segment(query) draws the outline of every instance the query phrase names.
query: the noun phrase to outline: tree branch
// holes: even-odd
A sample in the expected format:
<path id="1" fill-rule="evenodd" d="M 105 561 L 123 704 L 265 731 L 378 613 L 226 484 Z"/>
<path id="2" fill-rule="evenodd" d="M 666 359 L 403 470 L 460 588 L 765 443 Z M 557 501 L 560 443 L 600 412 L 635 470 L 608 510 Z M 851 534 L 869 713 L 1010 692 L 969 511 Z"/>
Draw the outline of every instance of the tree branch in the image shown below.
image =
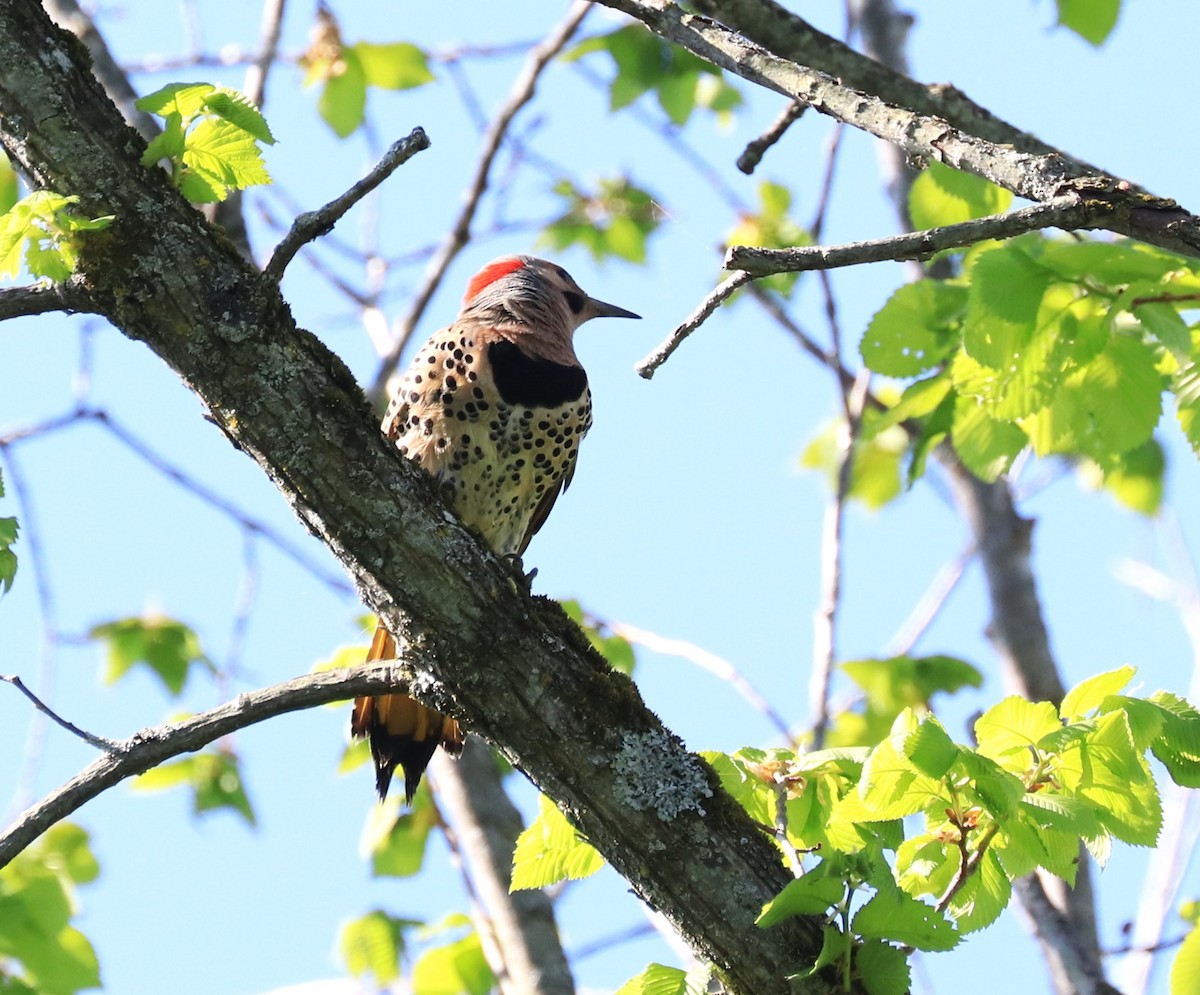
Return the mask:
<path id="1" fill-rule="evenodd" d="M 502 995 L 573 995 L 575 989 L 569 965 L 559 940 L 551 898 L 540 889 L 510 893 L 513 853 L 516 841 L 523 827 L 520 814 L 506 794 L 491 749 L 477 740 L 469 740 L 461 757 L 456 761 L 439 752 L 432 763 L 439 805 L 450 817 L 476 894 L 488 918 L 489 925 L 503 962 L 496 971 Z"/>
<path id="2" fill-rule="evenodd" d="M 72 280 L 62 284 L 38 285 L 0 289 L 0 320 L 23 316 L 31 316 L 59 311 L 71 313 L 76 312 L 91 312 L 95 310 L 87 293 Z"/>
<path id="3" fill-rule="evenodd" d="M 88 732 L 68 721 L 60 716 L 27 687 L 19 676 L 14 674 L 0 674 L 0 682 L 9 683 L 19 691 L 42 713 L 65 730 L 97 749 L 108 751 L 114 750 L 117 744 L 113 741 Z"/>
<path id="4" fill-rule="evenodd" d="M 1107 205 L 1113 210 L 1104 228 L 1190 256 L 1200 256 L 1200 220 L 1171 201 L 1139 193 L 1127 182 L 1089 169 L 1056 153 L 1032 154 L 949 125 L 946 120 L 893 104 L 872 93 L 847 86 L 827 74 L 778 56 L 713 20 L 685 12 L 675 4 L 654 5 L 646 0 L 599 0 L 606 5 L 638 18 L 657 34 L 679 44 L 705 60 L 893 144 L 911 156 L 936 161 L 979 175 L 1029 200 L 1047 201 L 1072 194 Z"/>
<path id="5" fill-rule="evenodd" d="M 821 950 L 820 921 L 798 917 L 765 931 L 752 926 L 759 911 L 790 880 L 776 847 L 719 786 L 718 779 L 644 705 L 632 683 L 611 670 L 555 604 L 532 600 L 515 585 L 511 571 L 448 513 L 432 481 L 385 440 L 350 371 L 314 337 L 296 326 L 275 282 L 254 269 L 177 194 L 162 171 L 139 166 L 144 145 L 126 126 L 78 57 L 77 43 L 52 27 L 40 6 L 23 0 L 0 0 L 0 115 L 4 148 L 39 182 L 80 198 L 81 209 L 117 215 L 109 229 L 88 234 L 79 265 L 97 308 L 119 328 L 155 351 L 205 403 L 215 424 L 271 478 L 305 524 L 347 567 L 366 602 L 412 652 L 412 690 L 426 703 L 463 720 L 471 731 L 486 737 L 563 807 L 592 843 L 645 901 L 665 913 L 698 954 L 718 965 L 732 991 L 744 995 L 830 992 L 824 978 L 799 977 Z M 338 693 L 379 692 L 385 687 L 358 676 Z M 87 780 L 92 795 L 105 787 L 99 774 Z"/>
<path id="6" fill-rule="evenodd" d="M 287 266 L 303 245 L 332 230 L 335 224 L 356 204 L 381 184 L 399 167 L 419 152 L 429 148 L 430 142 L 424 130 L 417 126 L 409 135 L 394 142 L 373 169 L 341 195 L 317 210 L 299 215 L 286 235 L 277 246 L 264 269 L 266 275 L 277 281 L 281 279 Z"/>
<path id="7" fill-rule="evenodd" d="M 749 272 L 755 278 L 779 273 L 830 269 L 875 262 L 926 259 L 940 251 L 971 245 L 984 240 L 1011 238 L 1029 231 L 1053 227 L 1069 230 L 1103 227 L 1108 208 L 1069 196 L 1006 213 L 920 231 L 833 246 L 811 246 L 781 249 L 770 249 L 739 245 L 729 246 L 724 262 L 725 269 Z"/>
<path id="8" fill-rule="evenodd" d="M 390 662 L 385 665 L 310 674 L 242 695 L 216 708 L 171 725 L 147 728 L 122 741 L 103 740 L 92 744 L 108 751 L 63 785 L 24 811 L 0 837 L 0 867 L 4 866 L 47 829 L 111 787 L 183 753 L 193 752 L 236 730 L 285 713 L 361 695 L 408 689 L 408 673 Z"/>

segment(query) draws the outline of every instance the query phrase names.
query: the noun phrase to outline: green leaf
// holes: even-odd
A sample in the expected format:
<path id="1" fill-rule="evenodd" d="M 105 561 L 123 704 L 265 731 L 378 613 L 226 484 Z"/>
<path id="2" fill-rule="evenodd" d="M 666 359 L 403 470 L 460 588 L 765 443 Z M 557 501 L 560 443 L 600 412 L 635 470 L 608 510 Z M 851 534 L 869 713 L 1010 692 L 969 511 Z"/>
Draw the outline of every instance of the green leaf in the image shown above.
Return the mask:
<path id="1" fill-rule="evenodd" d="M 1170 971 L 1170 995 L 1192 995 L 1200 990 L 1200 929 L 1193 929 L 1185 938 L 1176 955 Z"/>
<path id="2" fill-rule="evenodd" d="M 775 824 L 776 796 L 774 789 L 755 772 L 742 754 L 749 751 L 742 751 L 733 756 L 713 751 L 701 751 L 700 756 L 713 767 L 720 780 L 722 788 L 743 807 L 752 820 L 760 824 L 771 825 Z"/>
<path id="3" fill-rule="evenodd" d="M 990 482 L 1007 472 L 1016 457 L 1030 441 L 1023 430 L 1009 421 L 992 417 L 983 403 L 976 398 L 966 395 L 956 397 L 953 419 L 952 438 L 955 450 L 966 467 L 982 480 Z M 959 360 L 971 361 L 965 354 L 960 354 L 955 363 L 956 368 Z"/>
<path id="4" fill-rule="evenodd" d="M 16 175 L 7 156 L 0 149 L 0 214 L 4 214 L 16 204 L 19 198 L 19 189 Z"/>
<path id="5" fill-rule="evenodd" d="M 1166 462 L 1165 452 L 1158 440 L 1152 437 L 1147 442 L 1113 458 L 1108 471 L 1101 470 L 1103 487 L 1119 502 L 1126 507 L 1148 517 L 1156 515 L 1161 506 L 1164 494 Z"/>
<path id="6" fill-rule="evenodd" d="M 896 852 L 895 868 L 900 887 L 911 896 L 930 895 L 939 897 L 945 893 L 954 879 L 960 863 L 960 856 L 957 847 L 946 839 L 943 834 L 923 833 L 905 839 Z"/>
<path id="7" fill-rule="evenodd" d="M 1050 274 L 1011 242 L 980 255 L 971 269 L 963 336 L 963 346 L 966 354 L 984 366 L 997 370 L 1007 369 L 1013 358 L 1024 350 L 1032 338 L 1042 300 L 1050 283 Z"/>
<path id="8" fill-rule="evenodd" d="M 1136 672 L 1136 668 L 1127 665 L 1084 680 L 1067 692 L 1059 708 L 1060 716 L 1069 723 L 1086 717 L 1091 713 L 1098 710 L 1107 697 L 1117 694 L 1126 687 Z"/>
<path id="9" fill-rule="evenodd" d="M 1174 781 L 1183 787 L 1200 788 L 1200 713 L 1185 700 L 1169 693 L 1160 691 L 1151 696 L 1150 701 L 1162 709 L 1165 717 L 1161 735 L 1152 743 L 1152 750 L 1157 759 L 1164 764 Z"/>
<path id="10" fill-rule="evenodd" d="M 201 196 L 207 196 L 209 200 L 223 200 L 230 189 L 243 189 L 251 185 L 269 184 L 271 180 L 263 162 L 261 151 L 253 134 L 227 121 L 219 119 L 206 119 L 197 124 L 189 135 L 183 161 L 186 171 L 180 185 L 181 192 L 195 203 L 206 202 Z M 204 194 L 204 188 L 209 188 L 212 192 Z"/>
<path id="11" fill-rule="evenodd" d="M 1085 40 L 1098 47 L 1106 40 L 1116 25 L 1120 11 L 1121 0 L 1057 0 L 1058 20 L 1060 25 L 1073 31 Z"/>
<path id="12" fill-rule="evenodd" d="M 855 947 L 855 963 L 868 995 L 906 995 L 911 989 L 911 976 L 907 957 L 902 950 L 881 941 L 871 941 Z"/>
<path id="13" fill-rule="evenodd" d="M 926 279 L 901 286 L 871 320 L 860 344 L 860 352 L 866 365 L 877 373 L 898 377 L 914 376 L 941 364 L 957 344 L 968 295 L 967 287 L 942 281 Z"/>
<path id="14" fill-rule="evenodd" d="M 338 947 L 343 961 L 349 973 L 357 978 L 369 976 L 379 988 L 385 988 L 399 976 L 400 957 L 405 951 L 405 931 L 420 923 L 391 916 L 384 912 L 376 910 L 344 924 L 339 931 Z"/>
<path id="15" fill-rule="evenodd" d="M 1137 845 L 1151 846 L 1156 843 L 1162 820 L 1160 796 L 1144 760 L 1135 747 L 1127 716 L 1122 709 L 1102 716 L 1087 725 L 1085 735 L 1075 739 L 1059 753 L 1054 763 L 1055 775 L 1065 789 L 1094 805 L 1097 819 L 1106 830 L 1123 841 Z"/>
<path id="16" fill-rule="evenodd" d="M 191 628 L 176 620 L 155 616 L 141 618 L 126 618 L 95 626 L 89 631 L 89 638 L 103 642 L 107 650 L 107 666 L 103 679 L 106 684 L 112 684 L 122 677 L 135 665 L 144 664 L 158 677 L 171 695 L 178 696 L 183 691 L 191 665 L 198 664 L 211 669 L 211 664 L 201 649 L 199 638 Z"/>
<path id="17" fill-rule="evenodd" d="M 1047 702 L 1034 703 L 1018 696 L 1009 696 L 989 709 L 975 722 L 974 727 L 979 753 L 996 761 L 1005 768 L 1018 773 L 1032 766 L 1041 740 L 1052 733 L 1060 731 L 1062 727 L 1054 706 Z"/>
<path id="18" fill-rule="evenodd" d="M 17 557 L 11 548 L 18 539 L 19 531 L 19 525 L 16 517 L 0 517 L 0 596 L 11 589 L 17 570 Z M 0 471 L 0 497 L 4 497 L 3 475 Z"/>
<path id="19" fill-rule="evenodd" d="M 604 859 L 580 834 L 553 802 L 543 795 L 539 797 L 539 815 L 519 836 L 515 847 L 510 891 L 540 888 L 566 880 L 578 880 L 596 873 L 604 864 Z"/>
<path id="20" fill-rule="evenodd" d="M 384 89 L 395 90 L 411 89 L 433 82 L 435 78 L 429 67 L 426 53 L 415 45 L 403 42 L 380 44 L 361 41 L 350 47 L 357 56 L 366 84 Z"/>
<path id="21" fill-rule="evenodd" d="M 975 869 L 952 899 L 948 909 L 962 935 L 986 927 L 996 920 L 1007 906 L 1011 896 L 1011 883 L 995 852 L 988 849 Z"/>
<path id="22" fill-rule="evenodd" d="M 204 108 L 237 128 L 250 134 L 257 140 L 269 145 L 275 144 L 275 140 L 264 117 L 258 107 L 243 94 L 230 88 L 221 87 L 216 89 L 206 97 L 203 104 Z"/>
<path id="23" fill-rule="evenodd" d="M 876 894 L 856 912 L 852 921 L 853 932 L 867 939 L 886 940 L 906 944 L 926 951 L 940 951 L 952 949 L 958 944 L 960 938 L 954 926 L 941 911 L 914 898 L 901 889 L 887 873 L 878 877 Z"/>
<path id="24" fill-rule="evenodd" d="M 210 83 L 171 83 L 135 101 L 135 106 L 140 110 L 163 117 L 167 117 L 172 114 L 178 114 L 184 122 L 188 122 L 202 112 L 206 99 L 218 89 Z"/>
<path id="25" fill-rule="evenodd" d="M 419 790 L 408 810 L 403 812 L 399 798 L 390 798 L 370 809 L 359 845 L 360 854 L 370 857 L 373 877 L 405 877 L 417 874 L 421 869 L 430 832 L 438 823 L 437 813 L 428 790 Z"/>
<path id="26" fill-rule="evenodd" d="M 845 895 L 846 885 L 844 881 L 828 873 L 829 862 L 825 861 L 800 877 L 788 883 L 776 897 L 764 905 L 756 921 L 756 925 L 763 928 L 772 926 L 788 918 L 796 916 L 820 916 L 825 914 L 830 907 L 842 901 Z"/>
<path id="27" fill-rule="evenodd" d="M 186 785 L 191 788 L 193 813 L 197 815 L 224 808 L 233 810 L 252 826 L 256 825 L 256 818 L 242 780 L 237 755 L 223 748 L 197 754 L 174 762 L 162 764 L 139 776 L 134 782 L 134 789 L 140 791 L 158 791 Z"/>
<path id="28" fill-rule="evenodd" d="M 635 654 L 631 643 L 626 639 L 618 635 L 604 635 L 596 625 L 589 622 L 582 605 L 576 599 L 559 601 L 567 615 L 584 630 L 591 644 L 615 670 L 631 677 L 635 664 Z"/>
<path id="29" fill-rule="evenodd" d="M 428 950 L 414 964 L 412 978 L 412 995 L 488 995 L 495 983 L 495 978 L 484 956 L 478 932 L 473 931 L 460 940 Z"/>
<path id="30" fill-rule="evenodd" d="M 903 741 L 904 736 L 892 736 L 882 742 L 872 750 L 864 764 L 857 792 L 848 794 L 839 808 L 840 817 L 857 821 L 880 821 L 900 818 L 917 813 L 930 806 L 944 807 L 952 803 L 940 782 L 920 773 L 916 767 L 897 747 L 897 741 Z M 861 804 L 854 803 L 855 796 Z"/>
<path id="31" fill-rule="evenodd" d="M 924 718 L 918 728 L 904 739 L 902 752 L 920 772 L 936 779 L 943 778 L 959 757 L 959 749 L 936 719 L 931 715 Z"/>
<path id="32" fill-rule="evenodd" d="M 341 70 L 338 74 L 329 76 L 325 82 L 318 103 L 318 109 L 321 116 L 339 138 L 346 138 L 358 128 L 365 116 L 366 93 L 366 75 L 357 53 L 351 49 L 345 49 L 339 64 Z"/>
<path id="33" fill-rule="evenodd" d="M 913 226 L 918 229 L 930 228 L 959 223 L 1005 211 L 1011 204 L 1012 194 L 990 182 L 972 174 L 957 170 L 938 162 L 934 161 L 915 178 L 909 194 L 909 208 Z"/>
<path id="34" fill-rule="evenodd" d="M 650 963 L 643 972 L 623 984 L 613 995 L 703 995 L 708 990 L 706 980 L 701 978 L 699 974 L 686 972 L 681 969 L 654 963 Z"/>

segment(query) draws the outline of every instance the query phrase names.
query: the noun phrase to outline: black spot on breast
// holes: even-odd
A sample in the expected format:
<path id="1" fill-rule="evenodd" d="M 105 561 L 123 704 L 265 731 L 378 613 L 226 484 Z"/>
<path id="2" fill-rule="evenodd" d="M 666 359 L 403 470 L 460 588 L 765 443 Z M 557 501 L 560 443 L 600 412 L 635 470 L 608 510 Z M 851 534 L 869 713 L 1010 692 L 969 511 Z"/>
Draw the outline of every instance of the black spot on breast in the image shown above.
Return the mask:
<path id="1" fill-rule="evenodd" d="M 547 360 L 532 358 L 511 342 L 499 341 L 488 345 L 488 357 L 493 369 L 494 381 L 502 399 L 509 404 L 517 404 L 527 407 L 555 407 L 580 398 L 587 386 L 586 374 L 581 367 L 556 363 Z"/>

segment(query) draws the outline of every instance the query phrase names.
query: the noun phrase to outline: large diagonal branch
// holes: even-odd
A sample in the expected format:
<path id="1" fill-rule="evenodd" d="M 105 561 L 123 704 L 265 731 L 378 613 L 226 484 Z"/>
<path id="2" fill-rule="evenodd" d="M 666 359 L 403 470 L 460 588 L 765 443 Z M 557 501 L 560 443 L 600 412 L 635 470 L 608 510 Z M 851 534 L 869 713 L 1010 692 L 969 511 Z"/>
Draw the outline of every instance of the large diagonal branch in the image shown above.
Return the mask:
<path id="1" fill-rule="evenodd" d="M 793 61 L 764 48 L 729 27 L 705 17 L 688 13 L 668 0 L 598 0 L 605 5 L 634 16 L 659 35 L 686 48 L 715 65 L 895 145 L 909 156 L 924 160 L 934 160 L 983 177 L 1023 197 L 1040 202 L 1068 196 L 1103 203 L 1111 212 L 1104 224 L 1105 229 L 1191 256 L 1200 256 L 1200 221 L 1174 202 L 1144 194 L 1125 181 L 1088 168 L 1057 153 L 1032 153 L 981 137 L 938 116 L 921 113 L 845 83 L 827 73 Z"/>
<path id="2" fill-rule="evenodd" d="M 178 195 L 163 172 L 138 165 L 145 144 L 124 123 L 90 73 L 79 42 L 53 27 L 39 5 L 23 0 L 0 0 L 0 117 L 4 149 L 40 184 L 80 198 L 81 209 L 117 216 L 110 229 L 90 235 L 80 256 L 80 278 L 99 312 L 170 365 L 205 404 L 214 423 L 272 479 L 308 528 L 340 559 L 379 618 L 413 650 L 412 685 L 418 695 L 489 739 L 565 809 L 587 837 L 645 900 L 668 916 L 700 956 L 715 962 L 736 992 L 759 995 L 832 990 L 821 978 L 790 981 L 821 949 L 820 923 L 797 918 L 766 931 L 752 926 L 760 909 L 788 880 L 774 844 L 719 787 L 714 774 L 647 710 L 631 682 L 612 672 L 557 606 L 528 598 L 509 570 L 446 511 L 430 480 L 386 443 L 352 374 L 314 336 L 297 327 L 275 284 L 256 271 Z"/>

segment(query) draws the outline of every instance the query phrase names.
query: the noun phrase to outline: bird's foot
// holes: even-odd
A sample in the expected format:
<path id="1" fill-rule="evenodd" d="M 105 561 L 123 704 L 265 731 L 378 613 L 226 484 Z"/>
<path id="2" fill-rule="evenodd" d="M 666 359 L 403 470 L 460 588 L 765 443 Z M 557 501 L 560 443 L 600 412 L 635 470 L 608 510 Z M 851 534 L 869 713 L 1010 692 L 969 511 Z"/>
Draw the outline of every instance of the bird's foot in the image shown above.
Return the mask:
<path id="1" fill-rule="evenodd" d="M 518 586 L 527 594 L 532 594 L 532 583 L 538 572 L 536 567 L 525 573 L 521 557 L 515 553 L 508 553 L 502 557 L 510 566 L 516 576 Z"/>

